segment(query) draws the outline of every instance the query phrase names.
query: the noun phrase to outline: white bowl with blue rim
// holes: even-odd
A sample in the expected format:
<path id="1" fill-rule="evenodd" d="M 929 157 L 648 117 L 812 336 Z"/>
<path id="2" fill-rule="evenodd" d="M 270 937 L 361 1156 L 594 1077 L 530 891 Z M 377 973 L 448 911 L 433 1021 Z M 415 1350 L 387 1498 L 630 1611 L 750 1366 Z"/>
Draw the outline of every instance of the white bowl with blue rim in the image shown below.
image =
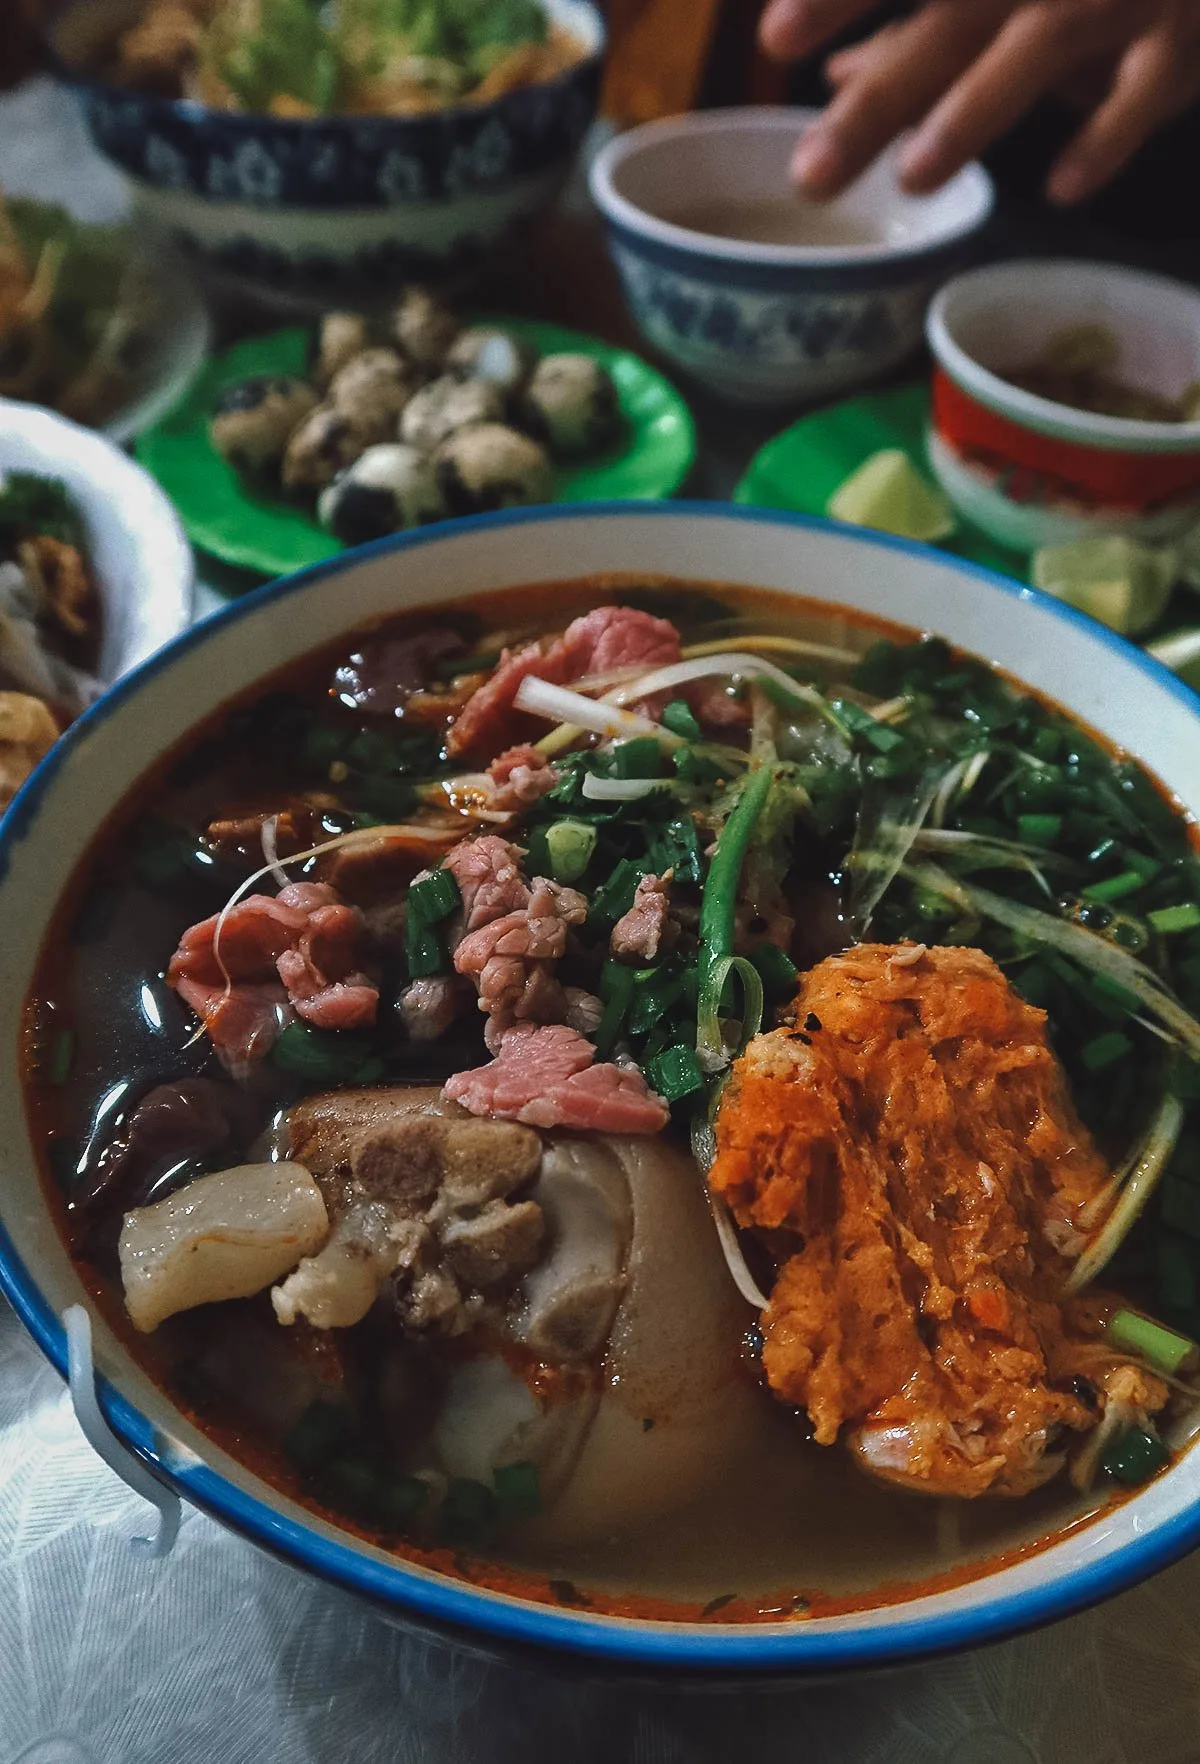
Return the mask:
<path id="1" fill-rule="evenodd" d="M 833 202 L 812 203 L 793 190 L 788 169 L 798 137 L 819 113 L 811 109 L 737 108 L 666 119 L 620 134 L 599 153 L 591 169 L 591 192 L 607 226 L 609 243 L 632 315 L 647 341 L 680 368 L 730 400 L 748 404 L 803 403 L 845 394 L 896 369 L 920 345 L 925 308 L 938 286 L 962 266 L 994 206 L 992 183 L 981 165 L 969 164 L 933 196 L 911 197 L 899 187 L 895 150 L 888 151 L 851 189 Z M 741 216 L 746 236 L 734 236 Z"/>
<path id="2" fill-rule="evenodd" d="M 145 0 L 69 0 L 55 21 L 50 39 L 60 73 L 77 92 L 96 147 L 131 180 L 138 208 L 224 276 L 257 293 L 328 302 L 342 288 L 360 291 L 414 279 L 438 281 L 463 276 L 479 266 L 513 226 L 547 204 L 559 190 L 596 111 L 605 34 L 600 14 L 590 0 L 541 0 L 551 21 L 572 32 L 584 49 L 578 62 L 556 78 L 507 93 L 491 102 L 454 106 L 421 116 L 337 115 L 303 119 L 222 110 L 109 85 L 79 71 L 115 32 L 135 21 Z"/>
<path id="3" fill-rule="evenodd" d="M 1200 1488 L 1193 1449 L 1146 1486 L 1037 1550 L 1009 1552 L 958 1585 L 843 1615 L 734 1626 L 719 1617 L 685 1624 L 609 1616 L 492 1591 L 402 1559 L 336 1527 L 284 1496 L 199 1431 L 137 1364 L 104 1320 L 65 1249 L 44 1196 L 18 1075 L 24 1001 L 62 890 L 108 817 L 157 760 L 230 700 L 313 649 L 396 611 L 524 584 L 617 572 L 642 578 L 673 575 L 759 586 L 944 635 L 1028 684 L 1146 763 L 1187 813 L 1200 814 L 1200 701 L 1171 674 L 1125 641 L 1061 603 L 956 558 L 910 542 L 797 516 L 711 504 L 597 505 L 518 511 L 443 524 L 369 546 L 255 592 L 188 633 L 121 683 L 77 723 L 24 787 L 0 833 L 0 1119 L 0 1286 L 59 1371 L 67 1365 L 63 1312 L 84 1305 L 92 1315 L 101 1410 L 120 1441 L 177 1493 L 278 1556 L 365 1598 L 403 1624 L 452 1634 L 494 1651 L 542 1649 L 643 1675 L 780 1676 L 873 1666 L 932 1651 L 979 1644 L 1065 1615 L 1143 1578 L 1200 1544 Z"/>

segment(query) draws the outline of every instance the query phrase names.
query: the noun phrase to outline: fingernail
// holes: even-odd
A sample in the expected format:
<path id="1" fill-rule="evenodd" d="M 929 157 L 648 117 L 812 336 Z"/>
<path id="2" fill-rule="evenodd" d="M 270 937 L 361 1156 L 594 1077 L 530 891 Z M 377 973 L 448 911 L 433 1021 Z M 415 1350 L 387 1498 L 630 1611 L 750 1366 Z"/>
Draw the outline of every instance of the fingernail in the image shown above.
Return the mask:
<path id="1" fill-rule="evenodd" d="M 938 173 L 939 145 L 933 138 L 917 135 L 905 145 L 898 159 L 898 174 L 901 182 L 906 188 L 917 189 L 926 184 Z"/>
<path id="2" fill-rule="evenodd" d="M 836 182 L 840 169 L 840 156 L 835 143 L 819 131 L 813 129 L 800 140 L 792 162 L 792 174 L 797 183 L 812 190 L 822 189 Z"/>

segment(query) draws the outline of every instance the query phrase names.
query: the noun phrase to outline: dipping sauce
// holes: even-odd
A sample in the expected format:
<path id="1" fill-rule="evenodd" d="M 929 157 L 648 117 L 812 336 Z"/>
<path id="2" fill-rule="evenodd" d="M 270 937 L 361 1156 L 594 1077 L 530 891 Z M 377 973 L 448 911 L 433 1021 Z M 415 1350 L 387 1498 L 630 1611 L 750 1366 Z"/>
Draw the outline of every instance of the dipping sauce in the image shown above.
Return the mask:
<path id="1" fill-rule="evenodd" d="M 806 203 L 788 193 L 750 202 L 732 199 L 707 199 L 664 217 L 676 224 L 712 236 L 760 244 L 825 247 L 876 245 L 886 243 L 886 235 L 867 220 L 838 208 Z"/>
<path id="2" fill-rule="evenodd" d="M 1152 422 L 1184 423 L 1200 420 L 1200 382 L 1193 381 L 1174 399 L 1149 389 L 1130 384 L 1121 373 L 1121 341 L 1106 325 L 1083 324 L 1058 332 L 1047 342 L 1041 355 L 1026 366 L 1006 372 L 1003 377 L 1012 384 L 1035 395 L 1069 407 L 1108 416 Z"/>

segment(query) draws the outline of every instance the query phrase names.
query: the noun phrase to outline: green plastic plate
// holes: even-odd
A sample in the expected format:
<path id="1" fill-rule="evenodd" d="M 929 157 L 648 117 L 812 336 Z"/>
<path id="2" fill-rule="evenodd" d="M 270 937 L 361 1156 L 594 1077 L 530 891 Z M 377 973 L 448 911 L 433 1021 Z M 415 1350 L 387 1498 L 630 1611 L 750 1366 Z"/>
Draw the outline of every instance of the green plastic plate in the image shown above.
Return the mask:
<path id="1" fill-rule="evenodd" d="M 872 453 L 887 448 L 902 448 L 925 477 L 930 476 L 924 444 L 930 403 L 927 385 L 919 383 L 847 400 L 804 417 L 766 443 L 753 460 L 734 492 L 735 502 L 824 516 L 832 494 Z M 1000 547 L 963 523 L 941 547 L 1023 581 L 1026 577 L 1026 561 L 1018 554 Z"/>
<path id="2" fill-rule="evenodd" d="M 209 361 L 182 403 L 136 442 L 136 455 L 174 502 L 194 546 L 232 567 L 270 577 L 285 574 L 335 556 L 342 547 L 321 529 L 312 513 L 283 499 L 254 493 L 212 448 L 207 435 L 208 417 L 218 394 L 226 386 L 257 375 L 305 373 L 308 333 L 297 327 L 244 341 Z M 696 447 L 694 423 L 686 402 L 668 381 L 637 356 L 591 337 L 541 321 L 497 320 L 541 354 L 562 351 L 585 353 L 604 364 L 613 377 L 627 428 L 622 442 L 603 454 L 557 471 L 558 500 L 565 502 L 631 498 L 656 500 L 676 493 L 692 468 Z"/>

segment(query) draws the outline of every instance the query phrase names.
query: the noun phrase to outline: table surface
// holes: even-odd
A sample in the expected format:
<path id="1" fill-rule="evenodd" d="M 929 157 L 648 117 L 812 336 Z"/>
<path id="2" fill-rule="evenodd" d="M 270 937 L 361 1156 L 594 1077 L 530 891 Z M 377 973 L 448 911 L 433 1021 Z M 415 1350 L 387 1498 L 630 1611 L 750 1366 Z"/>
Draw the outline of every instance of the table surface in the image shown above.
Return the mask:
<path id="1" fill-rule="evenodd" d="M 798 1689 L 706 1693 L 593 1684 L 500 1664 L 404 1633 L 357 1603 L 269 1558 L 198 1513 L 188 1511 L 172 1555 L 152 1562 L 130 1548 L 146 1524 L 146 1508 L 89 1450 L 60 1381 L 0 1300 L 0 1764 L 437 1764 L 506 1764 L 553 1757 L 576 1764 L 716 1764 L 756 1755 L 821 1764 L 1194 1764 L 1200 1762 L 1200 1559 L 1183 1563 L 1094 1612 L 986 1650 L 860 1679 Z M 6 186 L 68 201 L 78 212 L 107 218 L 121 210 L 121 186 L 92 155 L 68 101 L 42 80 L 0 100 L 0 160 Z M 570 207 L 545 258 L 539 296 L 556 316 L 626 341 L 610 278 L 584 214 Z M 697 494 L 727 495 L 753 450 L 779 421 L 701 406 Z M 197 611 L 220 605 L 231 583 L 206 582 Z M 518 305 L 517 281 L 496 291 Z"/>

